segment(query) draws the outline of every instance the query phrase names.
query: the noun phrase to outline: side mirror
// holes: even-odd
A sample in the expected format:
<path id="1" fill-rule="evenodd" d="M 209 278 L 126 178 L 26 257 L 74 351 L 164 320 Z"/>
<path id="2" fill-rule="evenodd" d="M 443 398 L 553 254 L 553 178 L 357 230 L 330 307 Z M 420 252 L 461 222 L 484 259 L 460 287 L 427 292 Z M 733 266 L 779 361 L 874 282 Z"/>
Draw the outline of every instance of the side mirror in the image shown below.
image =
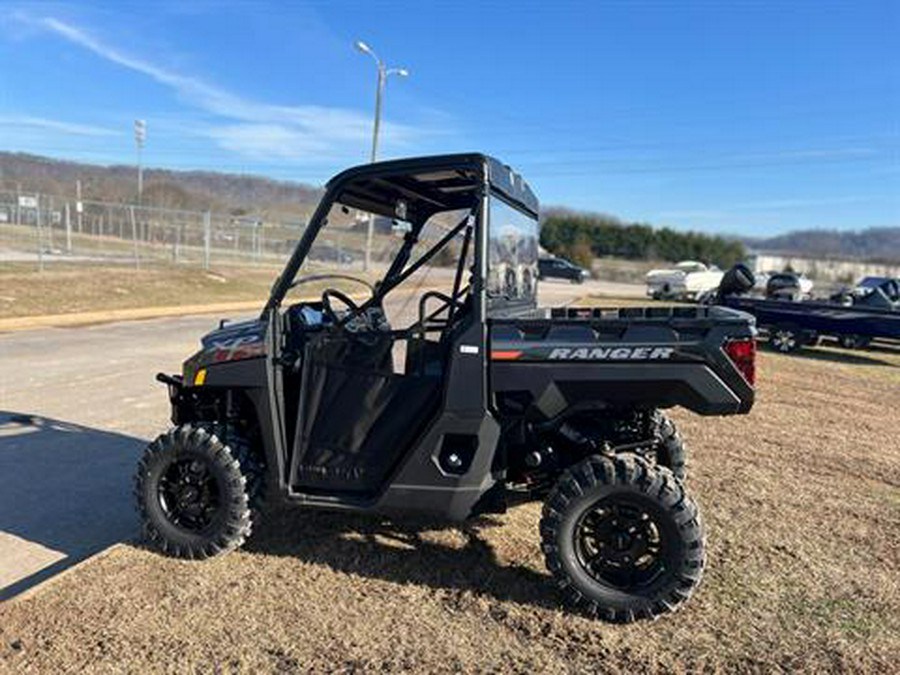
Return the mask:
<path id="1" fill-rule="evenodd" d="M 723 276 L 718 289 L 717 296 L 717 302 L 720 302 L 725 296 L 745 293 L 752 289 L 756 281 L 753 272 L 744 263 L 738 263 L 727 271 Z"/>

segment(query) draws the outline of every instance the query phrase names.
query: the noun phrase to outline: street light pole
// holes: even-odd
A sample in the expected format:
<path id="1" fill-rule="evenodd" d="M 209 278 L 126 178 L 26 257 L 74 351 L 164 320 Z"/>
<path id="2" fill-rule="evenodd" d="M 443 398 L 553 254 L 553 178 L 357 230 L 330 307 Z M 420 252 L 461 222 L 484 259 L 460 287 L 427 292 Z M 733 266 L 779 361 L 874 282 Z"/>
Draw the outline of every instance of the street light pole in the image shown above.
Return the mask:
<path id="1" fill-rule="evenodd" d="M 395 74 L 406 78 L 410 72 L 404 68 L 388 68 L 385 64 L 365 42 L 357 41 L 354 45 L 358 51 L 370 55 L 376 63 L 377 69 L 377 81 L 372 144 L 370 162 L 374 163 L 377 159 L 378 143 L 384 90 L 388 77 Z M 371 266 L 371 254 L 374 226 L 374 215 L 370 214 L 368 221 L 364 265 L 364 271 L 369 271 Z"/>
<path id="2" fill-rule="evenodd" d="M 373 129 L 373 135 L 370 162 L 372 163 L 376 162 L 377 158 L 378 141 L 380 129 L 380 123 L 382 104 L 382 99 L 386 82 L 386 70 L 383 63 L 376 59 L 378 75 L 375 102 L 375 109 Z"/>

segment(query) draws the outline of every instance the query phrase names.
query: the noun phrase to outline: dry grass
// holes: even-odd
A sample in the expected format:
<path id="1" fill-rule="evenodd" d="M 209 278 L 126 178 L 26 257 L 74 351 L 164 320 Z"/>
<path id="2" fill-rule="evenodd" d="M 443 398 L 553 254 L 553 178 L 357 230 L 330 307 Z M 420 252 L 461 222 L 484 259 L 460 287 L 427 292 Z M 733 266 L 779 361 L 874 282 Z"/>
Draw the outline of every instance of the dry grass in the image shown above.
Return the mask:
<path id="1" fill-rule="evenodd" d="M 862 357 L 829 350 L 810 358 L 762 355 L 758 405 L 748 417 L 715 419 L 678 413 L 676 417 L 690 447 L 689 487 L 702 506 L 709 535 L 709 568 L 698 594 L 677 614 L 649 623 L 612 627 L 562 610 L 543 566 L 537 540 L 538 505 L 523 506 L 500 518 L 482 521 L 465 530 L 399 525 L 366 518 L 296 511 L 275 513 L 247 550 L 205 563 L 174 561 L 136 547 L 124 547 L 71 573 L 37 595 L 0 606 L 0 670 L 11 673 L 72 671 L 285 672 L 379 670 L 433 672 L 466 671 L 552 672 L 895 672 L 900 658 L 900 458 L 894 403 L 900 384 L 900 356 L 873 351 Z"/>
<path id="2" fill-rule="evenodd" d="M 56 263 L 39 273 L 26 264 L 7 263 L 0 265 L 0 318 L 33 316 L 91 311 L 202 304 L 230 301 L 253 300 L 263 301 L 280 270 L 269 267 L 244 267 L 219 269 L 208 272 L 201 269 L 170 266 L 156 266 L 139 269 L 121 265 L 91 266 Z"/>
<path id="3" fill-rule="evenodd" d="M 254 266 L 216 267 L 209 271 L 194 267 L 167 265 L 146 266 L 139 269 L 121 265 L 95 265 L 55 263 L 39 273 L 28 263 L 0 263 L 0 319 L 73 313 L 158 307 L 179 307 L 231 302 L 256 301 L 262 306 L 282 268 L 268 265 Z M 321 291 L 324 283 L 311 283 L 301 287 L 305 293 Z M 320 268 L 305 273 L 321 273 L 334 270 Z M 350 284 L 349 292 L 356 292 L 361 287 Z M 366 278 L 365 273 L 341 271 Z"/>

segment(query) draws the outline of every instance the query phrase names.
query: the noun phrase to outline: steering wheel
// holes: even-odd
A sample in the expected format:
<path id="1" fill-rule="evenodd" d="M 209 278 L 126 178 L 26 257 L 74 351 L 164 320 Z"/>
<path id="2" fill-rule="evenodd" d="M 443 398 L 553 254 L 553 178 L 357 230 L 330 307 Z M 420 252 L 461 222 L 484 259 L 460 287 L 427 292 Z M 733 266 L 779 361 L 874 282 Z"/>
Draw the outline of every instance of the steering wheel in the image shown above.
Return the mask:
<path id="1" fill-rule="evenodd" d="M 355 315 L 359 315 L 359 306 L 348 296 L 339 290 L 332 288 L 328 288 L 323 291 L 322 296 L 322 305 L 324 314 L 328 317 L 335 326 L 340 326 L 345 324 L 352 319 Z M 335 298 L 341 301 L 351 312 L 342 318 L 338 316 L 331 303 L 331 298 Z"/>

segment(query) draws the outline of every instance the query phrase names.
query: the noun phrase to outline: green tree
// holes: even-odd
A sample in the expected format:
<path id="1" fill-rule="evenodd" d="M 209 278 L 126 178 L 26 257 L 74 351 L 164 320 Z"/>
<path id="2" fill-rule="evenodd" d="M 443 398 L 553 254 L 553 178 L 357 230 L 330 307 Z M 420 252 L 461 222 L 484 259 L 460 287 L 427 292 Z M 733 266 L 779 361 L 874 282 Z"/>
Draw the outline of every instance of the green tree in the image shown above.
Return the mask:
<path id="1" fill-rule="evenodd" d="M 645 223 L 624 223 L 615 217 L 603 214 L 579 213 L 562 209 L 553 209 L 544 214 L 541 232 L 541 245 L 552 253 L 566 257 L 584 266 L 590 248 L 591 257 L 613 256 L 629 259 L 662 259 L 674 262 L 687 259 L 692 259 L 725 267 L 729 267 L 745 258 L 746 252 L 741 242 L 695 232 L 678 232 L 668 228 L 657 228 Z"/>

